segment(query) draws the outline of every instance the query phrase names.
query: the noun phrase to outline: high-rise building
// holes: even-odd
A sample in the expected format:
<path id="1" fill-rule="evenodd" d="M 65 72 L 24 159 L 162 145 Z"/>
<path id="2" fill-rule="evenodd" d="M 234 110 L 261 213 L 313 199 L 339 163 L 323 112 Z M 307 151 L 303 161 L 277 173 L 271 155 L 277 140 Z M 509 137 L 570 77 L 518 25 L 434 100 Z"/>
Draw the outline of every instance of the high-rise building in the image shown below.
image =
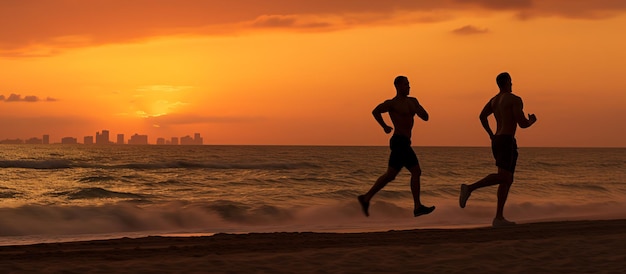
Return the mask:
<path id="1" fill-rule="evenodd" d="M 49 135 L 45 134 L 47 135 L 43 135 L 42 143 L 45 144 L 49 144 Z"/>
<path id="2" fill-rule="evenodd" d="M 194 139 L 188 135 L 187 135 L 180 138 L 180 144 L 183 145 L 193 145 L 194 143 Z"/>
<path id="3" fill-rule="evenodd" d="M 109 131 L 107 130 L 102 130 L 102 133 L 98 132 L 96 132 L 96 144 L 110 144 Z"/>
<path id="4" fill-rule="evenodd" d="M 171 140 L 171 145 L 179 145 L 179 138 L 177 137 L 172 137 Z"/>
<path id="5" fill-rule="evenodd" d="M 94 144 L 94 140 L 93 136 L 85 136 L 83 139 L 83 143 L 87 145 L 91 145 Z"/>
<path id="6" fill-rule="evenodd" d="M 194 144 L 197 145 L 202 145 L 203 143 L 203 139 L 200 135 L 200 133 L 195 133 L 194 136 Z"/>
<path id="7" fill-rule="evenodd" d="M 187 135 L 183 137 L 180 138 L 180 144 L 183 145 L 202 145 L 203 143 L 203 139 L 200 135 L 199 133 L 195 133 L 193 139 L 191 136 Z"/>
<path id="8" fill-rule="evenodd" d="M 125 143 L 124 138 L 124 134 L 117 134 L 117 144 L 119 144 L 120 145 Z"/>
<path id="9" fill-rule="evenodd" d="M 133 145 L 147 145 L 148 143 L 148 137 L 147 135 L 143 135 L 136 134 L 132 135 L 128 142 L 128 144 Z"/>
<path id="10" fill-rule="evenodd" d="M 164 145 L 166 144 L 165 139 L 166 138 L 157 138 L 157 140 L 156 144 L 159 145 Z"/>

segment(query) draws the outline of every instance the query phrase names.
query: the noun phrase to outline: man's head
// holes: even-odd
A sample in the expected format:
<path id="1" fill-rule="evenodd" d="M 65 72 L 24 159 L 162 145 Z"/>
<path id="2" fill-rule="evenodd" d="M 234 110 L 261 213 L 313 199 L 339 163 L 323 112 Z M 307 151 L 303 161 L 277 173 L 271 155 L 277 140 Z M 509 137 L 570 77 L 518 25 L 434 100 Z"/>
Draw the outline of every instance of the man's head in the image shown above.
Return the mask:
<path id="1" fill-rule="evenodd" d="M 496 80 L 497 84 L 501 91 L 510 92 L 512 91 L 512 82 L 511 77 L 508 72 L 502 72 L 504 73 L 500 73 L 496 78 Z"/>
<path id="2" fill-rule="evenodd" d="M 394 80 L 394 85 L 396 89 L 398 95 L 404 96 L 408 96 L 409 95 L 410 87 L 408 79 L 406 76 L 397 76 Z"/>

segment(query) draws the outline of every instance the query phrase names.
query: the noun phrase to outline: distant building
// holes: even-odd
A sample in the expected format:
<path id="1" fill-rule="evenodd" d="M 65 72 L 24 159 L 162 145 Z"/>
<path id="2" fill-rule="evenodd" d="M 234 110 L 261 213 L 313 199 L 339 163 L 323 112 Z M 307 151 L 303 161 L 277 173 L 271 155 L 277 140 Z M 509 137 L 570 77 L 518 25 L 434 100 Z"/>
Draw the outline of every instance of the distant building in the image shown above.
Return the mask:
<path id="1" fill-rule="evenodd" d="M 187 136 L 181 137 L 180 140 L 180 144 L 183 145 L 193 145 L 194 143 L 194 139 L 188 135 Z"/>
<path id="2" fill-rule="evenodd" d="M 180 144 L 183 145 L 202 145 L 203 143 L 203 138 L 199 136 L 201 135 L 199 133 L 195 133 L 193 138 L 188 135 L 180 138 Z"/>
<path id="3" fill-rule="evenodd" d="M 83 139 L 83 143 L 89 145 L 90 145 L 94 144 L 94 140 L 93 136 L 85 136 Z"/>
<path id="4" fill-rule="evenodd" d="M 170 143 L 172 145 L 179 145 L 179 138 L 177 137 L 172 137 Z"/>
<path id="5" fill-rule="evenodd" d="M 124 138 L 124 134 L 117 134 L 117 144 L 120 145 L 125 143 Z"/>
<path id="6" fill-rule="evenodd" d="M 98 132 L 96 132 L 96 144 L 111 144 L 108 130 L 102 130 L 102 133 Z"/>
<path id="7" fill-rule="evenodd" d="M 135 134 L 129 139 L 128 144 L 135 145 L 147 145 L 148 143 L 148 137 L 147 135 L 143 135 Z"/>
<path id="8" fill-rule="evenodd" d="M 26 144 L 43 144 L 43 140 L 36 137 L 32 137 L 34 138 L 30 138 L 25 141 Z"/>
<path id="9" fill-rule="evenodd" d="M 195 133 L 194 136 L 194 144 L 197 145 L 202 145 L 203 143 L 203 139 L 200 135 L 200 133 Z"/>
<path id="10" fill-rule="evenodd" d="M 165 145 L 166 143 L 164 138 L 158 138 L 156 144 L 159 145 Z"/>
<path id="11" fill-rule="evenodd" d="M 49 135 L 45 134 L 47 135 L 43 135 L 42 143 L 45 144 L 49 144 Z"/>
<path id="12" fill-rule="evenodd" d="M 23 140 L 19 139 L 6 139 L 1 141 L 0 140 L 0 144 L 23 144 L 24 142 Z"/>
<path id="13" fill-rule="evenodd" d="M 61 139 L 61 143 L 64 144 L 76 144 L 78 143 L 76 138 L 70 137 L 65 137 Z"/>

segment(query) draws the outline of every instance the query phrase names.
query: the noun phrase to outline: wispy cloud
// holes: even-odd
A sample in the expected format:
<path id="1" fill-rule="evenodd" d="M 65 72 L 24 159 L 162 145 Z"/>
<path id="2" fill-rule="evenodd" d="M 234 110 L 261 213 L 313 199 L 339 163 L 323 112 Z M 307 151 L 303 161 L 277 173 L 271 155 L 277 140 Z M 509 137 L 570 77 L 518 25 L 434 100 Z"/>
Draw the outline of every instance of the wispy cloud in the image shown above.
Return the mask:
<path id="1" fill-rule="evenodd" d="M 16 102 L 53 102 L 57 101 L 57 99 L 49 97 L 48 97 L 44 99 L 40 99 L 39 97 L 30 95 L 24 96 L 22 97 L 21 95 L 17 94 L 11 94 L 7 97 L 3 96 L 5 95 L 0 95 L 0 101 L 7 102 L 7 103 Z"/>
<path id="2" fill-rule="evenodd" d="M 460 35 L 466 35 L 483 34 L 487 33 L 490 31 L 486 28 L 479 28 L 472 25 L 467 25 L 460 28 L 454 29 L 452 32 L 452 33 Z"/>
<path id="3" fill-rule="evenodd" d="M 71 48 L 117 43 L 132 43 L 156 37 L 179 35 L 216 35 L 233 34 L 264 29 L 278 29 L 290 31 L 326 31 L 375 25 L 427 23 L 453 19 L 476 10 L 491 12 L 507 12 L 522 20 L 543 17 L 581 18 L 594 20 L 607 18 L 626 12 L 626 0 L 506 0 L 398 0 L 376 1 L 348 0 L 319 0 L 315 1 L 295 0 L 275 0 L 271 1 L 241 0 L 222 1 L 214 0 L 187 0 L 182 2 L 175 0 L 94 0 L 86 1 L 64 0 L 31 0 L 27 1 L 5 0 L 0 3 L 0 56 L 25 57 L 54 55 Z"/>

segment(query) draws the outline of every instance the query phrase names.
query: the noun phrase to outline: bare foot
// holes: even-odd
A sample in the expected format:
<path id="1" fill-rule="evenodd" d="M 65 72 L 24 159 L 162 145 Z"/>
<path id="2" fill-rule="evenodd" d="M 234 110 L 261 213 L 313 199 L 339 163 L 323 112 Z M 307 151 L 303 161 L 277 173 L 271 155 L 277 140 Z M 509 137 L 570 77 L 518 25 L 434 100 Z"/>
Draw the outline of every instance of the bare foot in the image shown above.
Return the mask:
<path id="1" fill-rule="evenodd" d="M 466 204 L 467 201 L 470 195 L 469 187 L 465 184 L 461 184 L 459 200 L 459 204 L 461 208 L 465 208 Z"/>
<path id="2" fill-rule="evenodd" d="M 364 195 L 360 195 L 359 197 L 358 195 L 358 200 L 362 208 L 363 212 L 367 218 L 369 215 L 369 202 L 367 202 L 365 201 L 365 197 Z"/>
<path id="3" fill-rule="evenodd" d="M 414 217 L 418 217 L 419 216 L 428 214 L 434 211 L 435 207 L 435 206 L 428 207 L 421 205 L 419 208 L 414 210 Z"/>
<path id="4" fill-rule="evenodd" d="M 492 223 L 492 225 L 494 228 L 497 227 L 504 227 L 513 226 L 517 224 L 515 222 L 509 221 L 503 218 L 495 218 Z"/>

